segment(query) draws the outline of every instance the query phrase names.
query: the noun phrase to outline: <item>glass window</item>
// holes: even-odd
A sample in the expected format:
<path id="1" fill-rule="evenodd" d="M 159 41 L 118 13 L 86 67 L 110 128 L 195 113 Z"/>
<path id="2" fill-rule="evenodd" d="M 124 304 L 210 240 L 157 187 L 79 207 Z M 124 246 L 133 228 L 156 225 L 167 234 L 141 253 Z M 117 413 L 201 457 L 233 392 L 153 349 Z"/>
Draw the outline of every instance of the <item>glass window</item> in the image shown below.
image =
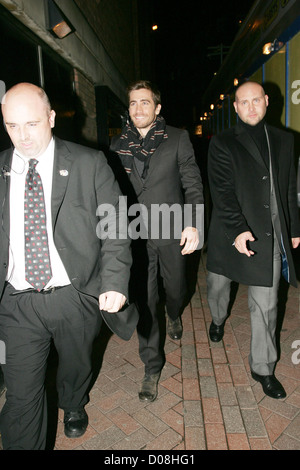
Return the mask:
<path id="1" fill-rule="evenodd" d="M 58 57 L 53 55 L 47 51 L 43 50 L 42 60 L 43 64 L 44 82 L 44 88 L 50 100 L 52 107 L 56 111 L 56 116 L 54 134 L 58 137 L 75 142 L 80 142 L 80 138 L 85 118 L 83 111 L 78 100 L 76 100 L 76 96 L 73 90 L 73 69 L 66 64 Z"/>

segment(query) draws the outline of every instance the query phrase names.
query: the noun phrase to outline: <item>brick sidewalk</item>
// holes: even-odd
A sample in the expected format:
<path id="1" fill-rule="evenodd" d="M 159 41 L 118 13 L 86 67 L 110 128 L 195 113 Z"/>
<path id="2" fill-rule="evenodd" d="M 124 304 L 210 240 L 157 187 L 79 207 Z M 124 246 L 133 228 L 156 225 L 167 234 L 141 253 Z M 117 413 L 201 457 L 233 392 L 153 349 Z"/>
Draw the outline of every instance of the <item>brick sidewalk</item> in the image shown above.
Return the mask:
<path id="1" fill-rule="evenodd" d="M 181 342 L 165 339 L 166 362 L 159 385 L 159 393 L 156 401 L 147 405 L 138 401 L 138 392 L 144 369 L 138 354 L 138 345 L 136 333 L 128 343 L 121 340 L 104 329 L 97 345 L 96 365 L 100 370 L 90 394 L 90 401 L 86 408 L 89 416 L 89 424 L 86 434 L 78 439 L 66 439 L 63 430 L 63 413 L 59 410 L 55 449 L 60 450 L 173 450 L 178 451 L 191 450 L 300 450 L 300 364 L 294 366 L 291 359 L 293 341 L 300 340 L 299 289 L 289 288 L 285 314 L 281 330 L 281 358 L 276 369 L 276 376 L 282 381 L 288 396 L 283 400 L 275 400 L 265 396 L 260 385 L 250 377 L 247 358 L 249 352 L 250 336 L 249 315 L 247 305 L 247 288 L 239 285 L 231 315 L 226 323 L 223 341 L 219 343 L 210 343 L 207 332 L 211 321 L 206 299 L 205 261 L 202 257 L 198 271 L 196 291 L 183 315 L 184 333 Z M 53 411 L 55 426 L 57 421 Z"/>

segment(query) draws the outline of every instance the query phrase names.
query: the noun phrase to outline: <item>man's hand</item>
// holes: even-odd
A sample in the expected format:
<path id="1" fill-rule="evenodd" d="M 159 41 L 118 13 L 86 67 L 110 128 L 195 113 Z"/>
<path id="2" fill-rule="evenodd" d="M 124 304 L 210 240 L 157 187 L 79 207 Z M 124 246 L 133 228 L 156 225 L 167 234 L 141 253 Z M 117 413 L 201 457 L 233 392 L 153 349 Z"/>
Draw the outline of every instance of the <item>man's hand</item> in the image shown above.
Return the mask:
<path id="1" fill-rule="evenodd" d="M 122 308 L 126 301 L 126 297 L 122 294 L 118 292 L 114 291 L 109 291 L 105 293 L 104 293 L 99 296 L 99 306 L 100 310 L 104 310 L 111 313 L 115 313 L 117 312 Z"/>
<path id="2" fill-rule="evenodd" d="M 196 249 L 199 243 L 199 236 L 198 229 L 197 229 L 193 227 L 187 227 L 183 230 L 180 242 L 180 246 L 184 246 L 185 247 L 181 250 L 182 255 L 189 254 L 193 253 Z"/>
<path id="3" fill-rule="evenodd" d="M 292 246 L 295 250 L 300 244 L 300 237 L 298 237 L 290 239 L 292 240 Z"/>
<path id="4" fill-rule="evenodd" d="M 255 241 L 255 239 L 252 234 L 252 233 L 248 231 L 242 233 L 236 237 L 234 244 L 235 248 L 242 254 L 244 254 L 249 257 L 250 257 L 255 254 L 252 250 L 248 250 L 247 245 L 247 241 Z"/>

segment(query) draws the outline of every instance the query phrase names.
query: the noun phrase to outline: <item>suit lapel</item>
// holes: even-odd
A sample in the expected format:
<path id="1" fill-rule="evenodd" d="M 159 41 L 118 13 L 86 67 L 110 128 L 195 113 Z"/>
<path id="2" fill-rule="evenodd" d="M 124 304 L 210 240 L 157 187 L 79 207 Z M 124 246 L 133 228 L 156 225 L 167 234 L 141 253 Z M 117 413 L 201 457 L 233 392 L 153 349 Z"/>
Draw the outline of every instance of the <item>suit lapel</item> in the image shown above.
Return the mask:
<path id="1" fill-rule="evenodd" d="M 159 159 L 161 152 L 164 147 L 165 140 L 158 146 L 155 151 L 151 156 L 149 166 L 148 174 L 146 180 L 150 177 L 153 171 L 157 171 L 157 164 L 156 160 Z"/>
<path id="2" fill-rule="evenodd" d="M 257 163 L 265 168 L 266 168 L 266 166 L 257 146 L 254 141 L 248 133 L 242 127 L 238 126 L 236 126 L 235 131 L 237 140 L 256 161 Z"/>
<path id="3" fill-rule="evenodd" d="M 63 201 L 66 190 L 69 180 L 70 172 L 72 164 L 71 155 L 67 147 L 64 142 L 57 138 L 55 138 L 54 164 L 53 171 L 52 194 L 51 202 L 52 218 L 52 225 L 54 230 L 55 225 L 59 209 Z"/>

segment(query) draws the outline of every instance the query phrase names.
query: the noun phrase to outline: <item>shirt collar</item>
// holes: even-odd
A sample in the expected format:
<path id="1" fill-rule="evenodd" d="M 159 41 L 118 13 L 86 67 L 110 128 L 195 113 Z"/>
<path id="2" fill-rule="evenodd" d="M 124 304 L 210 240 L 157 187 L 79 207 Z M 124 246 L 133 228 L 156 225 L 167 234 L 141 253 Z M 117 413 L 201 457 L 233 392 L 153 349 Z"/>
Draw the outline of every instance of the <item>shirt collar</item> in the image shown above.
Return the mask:
<path id="1" fill-rule="evenodd" d="M 43 167 L 44 168 L 52 165 L 54 156 L 54 141 L 53 137 L 52 137 L 44 153 L 35 159 L 37 159 L 39 163 L 39 168 Z M 14 149 L 12 163 L 12 169 L 15 173 L 19 174 L 23 173 L 28 164 L 29 159 L 21 154 L 18 150 Z"/>

